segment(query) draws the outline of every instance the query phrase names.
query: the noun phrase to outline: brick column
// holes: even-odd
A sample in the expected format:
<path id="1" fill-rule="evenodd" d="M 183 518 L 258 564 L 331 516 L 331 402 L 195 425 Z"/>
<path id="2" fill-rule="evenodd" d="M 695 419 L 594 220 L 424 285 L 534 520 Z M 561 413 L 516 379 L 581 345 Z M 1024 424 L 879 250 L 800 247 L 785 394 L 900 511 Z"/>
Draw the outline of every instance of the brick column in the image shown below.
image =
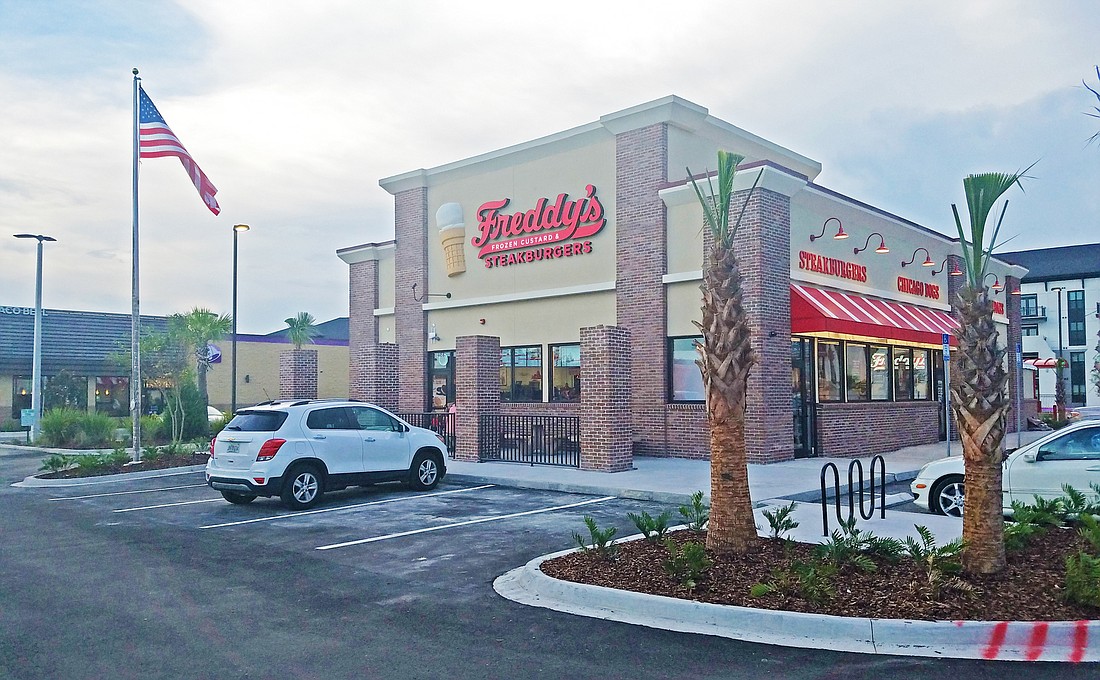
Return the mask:
<path id="1" fill-rule="evenodd" d="M 631 409 L 632 378 L 631 357 L 637 345 L 632 345 L 630 332 L 623 327 L 599 325 L 580 329 L 581 353 L 581 376 L 580 469 L 614 472 L 629 470 L 633 468 Z"/>
<path id="2" fill-rule="evenodd" d="M 391 343 L 381 343 L 367 349 L 363 356 L 365 385 L 361 391 L 351 398 L 362 399 L 392 411 L 401 411 L 398 398 L 399 390 L 399 375 L 398 364 L 399 358 L 398 345 Z"/>
<path id="3" fill-rule="evenodd" d="M 295 349 L 280 353 L 279 375 L 280 387 L 280 399 L 316 399 L 318 392 L 318 351 L 314 349 Z"/>
<path id="4" fill-rule="evenodd" d="M 756 361 L 749 375 L 746 418 L 746 441 L 749 463 L 770 463 L 793 459 L 793 416 L 791 396 L 790 295 L 790 199 L 787 195 L 759 187 L 749 194 L 749 190 L 735 192 L 730 204 L 739 207 L 749 200 L 734 245 L 743 279 L 743 302 L 751 330 L 751 342 Z M 746 173 L 756 173 L 750 168 Z"/>
<path id="5" fill-rule="evenodd" d="M 455 370 L 456 376 L 456 433 L 455 460 L 476 461 L 481 459 L 480 441 L 481 437 L 480 417 L 484 415 L 495 416 L 500 415 L 500 366 L 501 358 L 499 337 L 480 336 L 460 336 L 456 338 Z M 491 442 L 495 446 L 499 446 L 499 442 Z"/>
<path id="6" fill-rule="evenodd" d="M 653 455 L 666 453 L 665 405 L 667 400 L 667 321 L 665 288 L 662 280 L 667 260 L 667 224 L 665 203 L 658 197 L 658 191 L 667 180 L 668 144 L 668 124 L 660 123 L 616 134 L 616 199 L 615 209 L 617 258 L 616 273 L 616 324 L 627 331 L 633 342 L 629 368 L 634 388 L 628 398 L 636 453 Z"/>
<path id="7" fill-rule="evenodd" d="M 379 284 L 377 259 L 349 264 L 349 397 L 357 399 L 371 399 L 368 395 L 371 383 L 369 360 L 371 353 L 378 347 L 378 322 L 373 313 L 378 306 L 378 296 Z"/>
<path id="8" fill-rule="evenodd" d="M 1020 291 L 1020 279 L 1006 275 L 1004 283 L 1005 310 L 1009 323 L 1005 340 L 1008 358 L 1009 394 L 1011 408 L 1006 421 L 1006 432 L 1015 432 L 1017 428 L 1017 397 L 1021 397 L 1020 406 L 1022 411 L 1019 416 L 1021 428 L 1026 428 L 1027 411 L 1024 407 L 1022 395 L 1018 395 L 1019 390 L 1020 372 L 1017 366 L 1016 357 L 1016 349 L 1021 340 L 1021 295 L 1011 295 L 1011 291 Z"/>
<path id="9" fill-rule="evenodd" d="M 427 190 L 424 186 L 405 190 L 395 194 L 395 327 L 400 365 L 398 403 L 402 411 L 421 412 L 426 408 L 427 382 L 426 350 L 427 318 L 420 302 L 413 300 L 412 286 L 416 284 L 417 295 L 427 294 Z"/>
<path id="10" fill-rule="evenodd" d="M 962 275 L 955 276 L 947 275 L 948 300 L 951 306 L 951 313 L 957 324 L 959 319 L 957 312 L 958 298 L 958 293 L 967 283 L 968 277 L 965 270 L 963 258 L 959 255 L 950 255 L 948 264 L 947 271 L 962 271 Z M 958 424 L 954 412 L 954 405 L 948 413 L 950 421 L 950 438 L 954 441 L 960 441 Z M 958 384 L 958 371 L 952 371 L 952 361 L 944 366 L 949 373 L 949 389 L 953 386 Z M 956 352 L 952 351 L 953 357 Z"/>

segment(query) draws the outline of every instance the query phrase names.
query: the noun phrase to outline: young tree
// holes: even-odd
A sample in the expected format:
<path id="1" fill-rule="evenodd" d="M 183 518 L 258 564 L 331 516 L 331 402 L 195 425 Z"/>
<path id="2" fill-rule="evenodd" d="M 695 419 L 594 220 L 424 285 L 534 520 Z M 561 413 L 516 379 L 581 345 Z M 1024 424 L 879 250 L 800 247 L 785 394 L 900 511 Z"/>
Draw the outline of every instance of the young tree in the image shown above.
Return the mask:
<path id="1" fill-rule="evenodd" d="M 307 312 L 299 312 L 296 316 L 285 319 L 285 322 L 288 326 L 287 337 L 294 346 L 296 350 L 301 350 L 303 345 L 307 343 L 312 343 L 314 337 L 316 337 L 319 333 L 314 326 L 315 318 Z"/>
<path id="2" fill-rule="evenodd" d="M 988 241 L 986 237 L 987 222 L 996 201 L 1025 175 L 1026 170 L 1017 174 L 988 173 L 968 176 L 963 181 L 969 216 L 969 230 L 964 228 L 955 203 L 952 208 L 963 252 L 965 283 L 952 303 L 960 323 L 957 335 L 959 346 L 954 359 L 951 390 L 953 407 L 962 443 L 966 488 L 965 511 L 963 515 L 963 538 L 966 546 L 962 555 L 963 567 L 971 573 L 995 573 L 1005 567 L 1004 527 L 1002 511 L 1002 445 L 1005 432 L 1005 420 L 1010 404 L 1007 388 L 1008 376 L 1004 366 L 1005 348 L 1001 346 L 993 319 L 993 304 L 984 281 L 987 269 L 1007 207 L 1006 200 Z"/>
<path id="3" fill-rule="evenodd" d="M 705 227 L 713 237 L 704 268 L 702 291 L 702 323 L 695 322 L 703 335 L 703 342 L 697 345 L 698 361 L 705 387 L 707 416 L 710 430 L 711 482 L 711 507 L 706 546 L 717 553 L 747 553 L 757 540 L 748 481 L 745 418 L 748 374 L 754 362 L 750 341 L 750 332 L 742 301 L 742 277 L 732 245 L 744 214 L 744 205 L 731 223 L 731 202 L 736 169 L 745 157 L 720 150 L 718 154 L 717 191 L 708 175 L 709 196 L 691 179 L 703 212 Z M 759 174 L 749 194 L 755 189 Z"/>
<path id="4" fill-rule="evenodd" d="M 231 331 L 231 318 L 226 315 L 218 315 L 207 309 L 194 307 L 190 312 L 183 314 L 172 314 L 168 320 L 169 335 L 179 340 L 191 353 L 195 367 L 198 387 L 202 400 L 204 413 L 209 404 L 207 381 L 207 374 L 211 366 L 208 345 L 221 339 Z"/>

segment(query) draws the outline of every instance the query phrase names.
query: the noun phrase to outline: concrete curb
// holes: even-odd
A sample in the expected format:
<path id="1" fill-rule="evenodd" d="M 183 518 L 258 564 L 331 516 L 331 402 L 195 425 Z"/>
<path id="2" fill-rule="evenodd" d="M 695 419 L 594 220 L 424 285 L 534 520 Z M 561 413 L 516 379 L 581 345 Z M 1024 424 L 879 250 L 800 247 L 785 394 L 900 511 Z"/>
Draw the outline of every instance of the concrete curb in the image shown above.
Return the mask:
<path id="1" fill-rule="evenodd" d="M 35 476 L 26 477 L 23 481 L 12 484 L 13 487 L 30 488 L 63 487 L 76 487 L 110 483 L 128 480 L 174 476 L 199 472 L 205 470 L 205 464 L 173 468 L 167 468 L 93 477 L 66 479 L 41 479 Z"/>
<path id="2" fill-rule="evenodd" d="M 499 595 L 516 602 L 589 617 L 682 632 L 706 634 L 751 642 L 801 648 L 908 656 L 1018 661 L 1100 662 L 1100 621 L 1044 622 L 924 621 L 842 617 L 721 605 L 643 594 L 558 580 L 541 573 L 541 562 L 575 551 L 566 550 L 533 559 L 525 565 L 496 578 L 493 585 Z"/>

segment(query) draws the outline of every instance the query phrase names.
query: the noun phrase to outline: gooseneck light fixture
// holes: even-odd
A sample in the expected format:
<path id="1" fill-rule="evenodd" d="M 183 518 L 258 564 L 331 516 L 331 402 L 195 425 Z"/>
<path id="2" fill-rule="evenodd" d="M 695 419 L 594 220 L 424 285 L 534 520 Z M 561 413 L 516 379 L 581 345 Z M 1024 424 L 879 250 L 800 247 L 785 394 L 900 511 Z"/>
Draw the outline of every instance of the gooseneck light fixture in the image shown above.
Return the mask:
<path id="1" fill-rule="evenodd" d="M 830 222 L 836 221 L 838 225 L 838 231 L 833 237 L 834 240 L 840 240 L 847 239 L 849 235 L 844 231 L 841 220 L 835 217 L 829 217 L 823 224 L 821 234 L 812 234 L 808 237 L 811 243 L 817 239 L 824 237 L 824 235 Z"/>
<path id="2" fill-rule="evenodd" d="M 963 271 L 958 268 L 956 264 L 952 264 L 952 268 L 948 273 L 949 276 L 963 276 Z M 950 258 L 945 258 L 938 269 L 932 271 L 931 274 L 933 276 L 943 271 L 946 265 Z"/>
<path id="3" fill-rule="evenodd" d="M 424 301 L 425 299 L 433 297 L 440 297 L 449 299 L 453 296 L 450 292 L 439 294 L 426 293 L 422 294 L 418 297 L 416 292 L 417 284 L 413 282 L 412 287 L 412 292 L 414 301 L 419 303 Z"/>
<path id="4" fill-rule="evenodd" d="M 884 237 L 878 232 L 872 232 L 868 236 L 864 246 L 861 248 L 853 248 L 853 254 L 858 254 L 868 248 L 872 237 L 877 236 L 880 238 L 880 243 L 874 252 L 881 254 L 889 253 L 890 251 L 884 241 Z"/>
<path id="5" fill-rule="evenodd" d="M 982 283 L 984 285 L 989 276 L 994 276 L 994 282 L 991 287 L 994 293 L 1000 293 L 1004 288 L 1004 287 L 999 280 L 999 277 L 993 272 L 988 272 L 983 278 Z"/>
<path id="6" fill-rule="evenodd" d="M 926 248 L 922 247 L 918 247 L 913 253 L 910 260 L 901 262 L 902 268 L 914 263 L 917 253 L 923 250 L 926 254 L 926 258 L 920 265 L 924 267 L 934 267 L 936 263 L 930 258 L 930 255 Z"/>
<path id="7" fill-rule="evenodd" d="M 42 376 L 41 372 L 42 350 L 42 280 L 43 242 L 56 242 L 55 238 L 45 235 L 24 233 L 14 235 L 15 239 L 37 239 L 36 283 L 35 294 L 35 318 L 33 334 L 32 363 L 32 391 L 31 395 L 33 416 L 30 431 L 30 438 L 32 442 L 37 441 L 40 431 L 42 404 Z"/>

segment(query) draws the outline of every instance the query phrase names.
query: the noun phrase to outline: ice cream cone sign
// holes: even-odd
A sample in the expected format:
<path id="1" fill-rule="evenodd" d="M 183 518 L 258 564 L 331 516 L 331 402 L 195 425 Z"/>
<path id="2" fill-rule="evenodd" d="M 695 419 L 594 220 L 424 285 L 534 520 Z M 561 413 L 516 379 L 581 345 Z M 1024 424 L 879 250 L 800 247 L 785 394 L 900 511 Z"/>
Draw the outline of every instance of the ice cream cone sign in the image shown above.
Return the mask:
<path id="1" fill-rule="evenodd" d="M 466 271 L 464 248 L 465 232 L 462 209 L 460 203 L 444 203 L 436 212 L 436 221 L 439 231 L 448 277 L 452 277 Z"/>

